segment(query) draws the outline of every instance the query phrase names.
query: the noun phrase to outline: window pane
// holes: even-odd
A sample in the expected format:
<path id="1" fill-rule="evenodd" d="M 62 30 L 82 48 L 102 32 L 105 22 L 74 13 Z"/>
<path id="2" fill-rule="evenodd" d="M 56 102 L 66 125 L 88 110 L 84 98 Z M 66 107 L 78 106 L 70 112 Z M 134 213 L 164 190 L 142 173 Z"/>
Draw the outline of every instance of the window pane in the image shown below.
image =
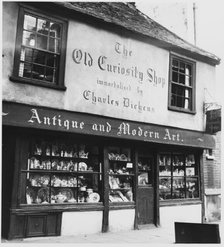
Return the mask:
<path id="1" fill-rule="evenodd" d="M 27 31 L 23 31 L 23 35 L 22 42 L 23 45 L 35 47 L 35 34 L 31 32 Z"/>
<path id="2" fill-rule="evenodd" d="M 56 74 L 55 69 L 52 69 L 46 68 L 46 77 L 45 78 L 47 81 L 55 83 L 56 79 Z"/>
<path id="3" fill-rule="evenodd" d="M 173 157 L 173 166 L 183 166 L 184 164 L 184 156 L 181 154 L 174 154 Z"/>
<path id="4" fill-rule="evenodd" d="M 190 154 L 186 156 L 186 166 L 194 166 L 195 164 L 195 159 L 194 154 Z"/>
<path id="5" fill-rule="evenodd" d="M 44 80 L 45 78 L 45 68 L 44 66 L 34 65 L 33 66 L 32 77 L 35 79 Z"/>
<path id="6" fill-rule="evenodd" d="M 167 154 L 161 154 L 159 157 L 159 175 L 162 176 L 170 176 L 171 174 L 171 155 Z"/>
<path id="7" fill-rule="evenodd" d="M 25 61 L 31 63 L 32 63 L 33 51 L 32 49 L 26 48 L 22 48 L 21 50 L 20 59 L 21 61 Z"/>
<path id="8" fill-rule="evenodd" d="M 172 74 L 172 81 L 174 82 L 178 82 L 178 73 L 173 71 Z"/>
<path id="9" fill-rule="evenodd" d="M 199 196 L 198 178 L 190 178 L 188 177 L 186 181 L 187 194 L 187 198 L 198 198 Z"/>
<path id="10" fill-rule="evenodd" d="M 173 58 L 172 64 L 173 66 L 173 70 L 178 71 L 179 64 L 178 60 L 174 59 Z"/>
<path id="11" fill-rule="evenodd" d="M 41 51 L 35 50 L 34 51 L 34 57 L 33 62 L 36 64 L 38 64 L 45 65 L 46 63 L 46 53 Z M 34 66 L 35 67 L 36 65 L 34 65 Z"/>
<path id="12" fill-rule="evenodd" d="M 25 63 L 24 66 L 23 77 L 30 78 L 31 76 L 32 69 L 32 65 L 30 64 Z"/>
<path id="13" fill-rule="evenodd" d="M 180 61 L 180 66 L 179 70 L 181 73 L 185 73 L 185 63 L 181 62 Z"/>
<path id="14" fill-rule="evenodd" d="M 179 83 L 184 84 L 185 84 L 185 75 L 183 74 L 179 74 Z"/>
<path id="15" fill-rule="evenodd" d="M 32 16 L 25 14 L 24 19 L 24 29 L 32 31 L 35 31 L 36 29 L 36 18 Z"/>
<path id="16" fill-rule="evenodd" d="M 47 46 L 48 38 L 49 37 L 37 34 L 37 45 L 36 46 L 38 49 L 42 49 L 47 50 Z"/>
<path id="17" fill-rule="evenodd" d="M 165 178 L 159 178 L 159 194 L 160 200 L 170 199 L 172 198 L 171 195 L 171 178 L 169 177 Z"/>
<path id="18" fill-rule="evenodd" d="M 181 198 L 185 198 L 185 186 L 184 177 L 179 177 L 181 178 L 174 177 L 173 180 L 173 191 L 172 196 L 173 194 L 172 198 L 174 199 Z"/>
<path id="19" fill-rule="evenodd" d="M 59 53 L 59 40 L 54 38 L 49 38 L 49 51 L 51 51 L 55 53 Z"/>
<path id="20" fill-rule="evenodd" d="M 38 19 L 37 28 L 37 32 L 43 34 L 48 35 L 48 34 L 50 23 L 49 21 L 41 19 Z"/>
<path id="21" fill-rule="evenodd" d="M 47 54 L 46 55 L 46 65 L 50 67 L 57 68 L 58 66 L 58 56 L 57 55 Z"/>
<path id="22" fill-rule="evenodd" d="M 61 35 L 61 26 L 59 24 L 51 22 L 50 25 L 50 36 L 52 37 L 59 38 Z"/>

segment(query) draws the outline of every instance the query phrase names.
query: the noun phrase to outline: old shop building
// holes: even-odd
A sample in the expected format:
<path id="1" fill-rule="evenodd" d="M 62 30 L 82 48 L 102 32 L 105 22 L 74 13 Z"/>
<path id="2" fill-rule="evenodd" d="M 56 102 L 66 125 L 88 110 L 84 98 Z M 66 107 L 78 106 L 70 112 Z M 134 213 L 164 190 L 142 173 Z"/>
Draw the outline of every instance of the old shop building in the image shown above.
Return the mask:
<path id="1" fill-rule="evenodd" d="M 217 57 L 186 42 L 137 10 L 132 4 L 120 3 L 35 3 L 3 2 L 3 149 L 2 153 L 3 191 L 3 236 L 10 238 L 61 235 L 114 231 L 125 229 L 135 229 L 147 224 L 165 227 L 172 227 L 175 220 L 203 222 L 204 212 L 203 149 L 213 149 L 215 143 L 213 136 L 206 133 L 203 108 L 205 87 L 213 93 L 214 88 L 215 66 L 220 63 Z"/>

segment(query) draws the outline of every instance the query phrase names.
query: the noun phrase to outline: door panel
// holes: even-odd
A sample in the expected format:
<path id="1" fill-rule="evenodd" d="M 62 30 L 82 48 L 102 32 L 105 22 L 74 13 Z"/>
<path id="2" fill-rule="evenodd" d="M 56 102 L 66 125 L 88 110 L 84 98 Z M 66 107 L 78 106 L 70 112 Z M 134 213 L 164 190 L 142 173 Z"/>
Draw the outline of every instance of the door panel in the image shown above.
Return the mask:
<path id="1" fill-rule="evenodd" d="M 138 224 L 147 224 L 154 223 L 154 199 L 153 188 L 147 187 L 140 187 L 142 188 L 138 188 L 138 201 L 137 199 L 138 207 Z"/>
<path id="2" fill-rule="evenodd" d="M 154 178 L 153 171 L 153 157 L 152 155 L 142 156 L 144 155 L 139 155 L 138 160 L 138 175 L 137 196 L 137 224 L 139 225 L 152 224 L 154 223 L 154 209 L 155 205 L 154 198 L 154 181 L 153 176 Z"/>

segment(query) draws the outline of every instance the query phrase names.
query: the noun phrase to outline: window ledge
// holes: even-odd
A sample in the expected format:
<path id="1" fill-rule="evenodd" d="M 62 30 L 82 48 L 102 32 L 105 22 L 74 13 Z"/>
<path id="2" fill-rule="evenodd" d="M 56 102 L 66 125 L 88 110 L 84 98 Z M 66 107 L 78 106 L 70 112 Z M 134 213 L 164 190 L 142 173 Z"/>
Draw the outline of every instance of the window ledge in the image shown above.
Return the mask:
<path id="1" fill-rule="evenodd" d="M 175 111 L 179 112 L 186 113 L 194 115 L 196 114 L 196 111 L 193 111 L 178 107 L 172 106 L 168 106 L 168 110 Z"/>
<path id="2" fill-rule="evenodd" d="M 65 91 L 67 88 L 64 86 L 59 85 L 55 85 L 44 82 L 37 80 L 33 80 L 33 81 L 28 79 L 19 77 L 11 76 L 9 78 L 12 82 L 28 84 L 30 85 L 42 87 L 49 88 L 57 90 Z"/>
<path id="3" fill-rule="evenodd" d="M 190 199 L 177 200 L 179 199 L 159 201 L 159 203 L 160 207 L 169 206 L 174 206 L 189 205 L 198 204 L 202 204 L 202 202 L 199 198 L 195 199 L 192 199 L 188 198 Z"/>
<path id="4" fill-rule="evenodd" d="M 103 210 L 104 207 L 102 203 L 100 202 L 98 203 L 89 203 L 71 204 L 73 205 L 67 204 L 62 204 L 58 205 L 50 204 L 42 205 L 44 204 L 36 205 L 29 205 L 23 204 L 18 208 L 16 208 L 10 209 L 11 212 L 17 214 L 23 214 L 47 212 L 55 212 L 74 211 L 94 211 Z"/>

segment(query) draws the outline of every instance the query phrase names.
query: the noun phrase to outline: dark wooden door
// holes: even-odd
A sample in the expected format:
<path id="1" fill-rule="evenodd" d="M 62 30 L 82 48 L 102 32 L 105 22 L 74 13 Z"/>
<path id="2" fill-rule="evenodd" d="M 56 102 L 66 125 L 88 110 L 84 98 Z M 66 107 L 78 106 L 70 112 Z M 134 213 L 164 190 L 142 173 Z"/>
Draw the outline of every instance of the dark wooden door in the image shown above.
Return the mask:
<path id="1" fill-rule="evenodd" d="M 153 156 L 139 156 L 138 159 L 138 174 L 137 195 L 137 224 L 140 225 L 152 224 L 154 223 L 155 213 L 154 193 L 153 164 Z"/>

